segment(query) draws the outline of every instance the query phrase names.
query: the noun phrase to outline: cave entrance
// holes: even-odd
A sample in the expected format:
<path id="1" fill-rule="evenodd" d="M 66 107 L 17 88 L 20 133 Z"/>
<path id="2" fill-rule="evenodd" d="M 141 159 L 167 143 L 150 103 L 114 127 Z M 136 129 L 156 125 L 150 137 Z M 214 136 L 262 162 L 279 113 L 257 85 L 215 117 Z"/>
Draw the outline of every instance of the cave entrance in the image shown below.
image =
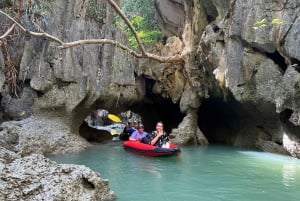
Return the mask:
<path id="1" fill-rule="evenodd" d="M 80 126 L 79 131 L 80 135 L 86 139 L 91 142 L 98 142 L 110 139 L 116 140 L 121 133 L 122 133 L 125 126 L 125 125 L 122 120 L 118 115 L 112 114 L 108 111 L 109 110 L 99 108 L 99 109 L 94 110 L 85 118 L 83 122 Z"/>
<path id="2" fill-rule="evenodd" d="M 229 101 L 225 102 L 222 98 L 214 98 L 212 99 L 207 99 L 203 101 L 198 111 L 198 124 L 200 129 L 206 137 L 209 143 L 219 143 L 231 145 L 233 144 L 237 134 L 242 124 L 243 118 L 246 118 L 246 114 L 240 104 L 235 101 Z"/>
<path id="3" fill-rule="evenodd" d="M 145 127 L 145 131 L 150 132 L 154 130 L 155 130 L 156 124 L 158 121 L 162 121 L 164 124 L 164 128 L 167 133 L 170 133 L 173 128 L 177 128 L 179 123 L 183 120 L 183 118 L 185 115 L 180 112 L 180 109 L 178 104 L 174 104 L 170 99 L 166 99 L 158 97 L 154 100 L 156 101 L 146 102 L 142 102 L 138 104 L 133 105 L 130 109 L 140 115 L 143 123 Z"/>
<path id="4" fill-rule="evenodd" d="M 157 122 L 161 120 L 164 124 L 164 128 L 167 133 L 170 133 L 172 129 L 177 127 L 182 120 L 184 116 L 180 111 L 178 104 L 174 104 L 170 99 L 166 99 L 159 96 L 152 95 L 150 100 L 148 96 L 143 100 L 129 107 L 124 111 L 114 114 L 120 118 L 122 122 L 118 123 L 112 121 L 108 118 L 109 110 L 105 110 L 104 118 L 101 118 L 95 122 L 90 118 L 94 118 L 93 116 L 95 112 L 99 111 L 99 109 L 93 110 L 89 116 L 88 115 L 81 125 L 79 131 L 80 135 L 86 139 L 91 142 L 100 142 L 111 139 L 116 139 L 115 137 L 119 136 L 120 132 L 117 132 L 117 135 L 112 134 L 111 129 L 115 129 L 114 127 L 119 127 L 115 130 L 120 130 L 120 126 L 122 130 L 123 130 L 127 122 L 135 122 L 143 124 L 146 132 L 150 132 L 154 130 Z"/>

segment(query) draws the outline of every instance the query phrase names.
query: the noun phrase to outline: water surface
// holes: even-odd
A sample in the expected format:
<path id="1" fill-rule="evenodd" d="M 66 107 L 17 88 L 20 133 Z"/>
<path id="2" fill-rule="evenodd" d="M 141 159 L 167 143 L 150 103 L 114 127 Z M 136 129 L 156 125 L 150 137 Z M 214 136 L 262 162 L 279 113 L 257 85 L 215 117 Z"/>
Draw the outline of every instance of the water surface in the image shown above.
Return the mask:
<path id="1" fill-rule="evenodd" d="M 217 145 L 211 145 L 207 147 L 189 146 L 191 147 L 182 147 L 182 152 L 180 156 L 155 158 L 139 156 L 124 150 L 122 146 L 122 142 L 110 142 L 101 144 L 97 144 L 93 147 L 81 153 L 50 156 L 51 159 L 60 163 L 69 163 L 85 165 L 100 173 L 102 178 L 109 179 L 111 189 L 116 193 L 118 201 L 227 201 L 264 201 L 268 200 L 277 201 L 287 200 L 291 201 L 300 199 L 300 161 L 294 158 L 274 154 L 248 151 L 235 148 Z"/>

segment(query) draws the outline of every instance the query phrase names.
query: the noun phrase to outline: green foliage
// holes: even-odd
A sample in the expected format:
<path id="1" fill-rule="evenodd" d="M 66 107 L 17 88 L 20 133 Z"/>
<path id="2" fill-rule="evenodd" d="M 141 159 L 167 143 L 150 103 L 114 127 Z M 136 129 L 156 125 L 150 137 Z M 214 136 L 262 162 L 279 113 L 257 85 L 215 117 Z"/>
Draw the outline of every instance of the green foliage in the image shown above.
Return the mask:
<path id="1" fill-rule="evenodd" d="M 253 27 L 252 28 L 256 30 L 257 29 L 269 26 L 271 25 L 268 25 L 265 18 L 263 18 L 263 19 L 256 22 L 255 23 Z M 280 19 L 276 18 L 275 18 L 273 19 L 272 20 L 270 24 L 273 25 L 278 25 L 287 24 L 285 23 Z"/>
<path id="2" fill-rule="evenodd" d="M 154 5 L 153 0 L 125 0 L 124 4 L 123 5 L 122 10 L 128 18 L 134 27 L 138 35 L 142 41 L 144 45 L 151 45 L 156 43 L 160 39 L 162 34 L 161 33 L 158 29 L 156 25 L 154 9 Z M 131 32 L 129 28 L 127 26 L 121 19 L 117 19 L 116 24 L 118 27 L 127 32 L 129 38 L 130 44 L 133 48 L 137 48 L 137 43 L 134 36 Z"/>
<path id="3" fill-rule="evenodd" d="M 105 15 L 105 9 L 101 8 L 100 9 L 98 5 L 97 4 L 97 0 L 89 0 L 89 5 L 87 11 L 88 16 L 92 18 L 98 23 L 103 24 L 103 20 Z"/>
<path id="4" fill-rule="evenodd" d="M 282 23 L 284 22 L 280 19 L 275 18 L 275 19 L 272 20 L 271 24 L 278 25 L 284 24 Z"/>
<path id="5" fill-rule="evenodd" d="M 135 16 L 137 17 L 132 18 L 131 22 L 134 27 L 140 27 L 144 24 L 142 24 L 144 20 L 144 18 L 140 16 Z"/>
<path id="6" fill-rule="evenodd" d="M 14 3 L 10 0 L 5 0 L 2 2 L 4 8 L 5 7 L 11 7 L 13 4 Z M 1 6 L 1 2 L 0 0 L 0 4 Z"/>
<path id="7" fill-rule="evenodd" d="M 140 16 L 144 18 L 143 22 L 139 26 L 143 27 L 143 29 L 152 29 L 156 28 L 155 22 L 154 1 L 152 0 L 125 0 L 123 6 L 122 5 L 122 10 L 130 20 L 131 20 L 136 17 Z"/>
<path id="8" fill-rule="evenodd" d="M 160 31 L 156 29 L 150 30 L 143 27 L 145 19 L 139 15 L 131 20 L 131 22 L 136 29 L 138 36 L 144 44 L 149 45 L 155 44 L 161 37 L 161 33 Z M 127 32 L 129 37 L 130 45 L 135 48 L 138 46 L 136 45 L 138 45 L 134 36 L 129 29 L 125 29 Z"/>
<path id="9" fill-rule="evenodd" d="M 156 30 L 151 30 L 153 31 L 142 32 L 144 31 L 139 32 L 139 37 L 143 40 L 144 40 L 146 44 L 153 44 L 157 42 L 161 37 L 162 35 L 160 31 Z"/>

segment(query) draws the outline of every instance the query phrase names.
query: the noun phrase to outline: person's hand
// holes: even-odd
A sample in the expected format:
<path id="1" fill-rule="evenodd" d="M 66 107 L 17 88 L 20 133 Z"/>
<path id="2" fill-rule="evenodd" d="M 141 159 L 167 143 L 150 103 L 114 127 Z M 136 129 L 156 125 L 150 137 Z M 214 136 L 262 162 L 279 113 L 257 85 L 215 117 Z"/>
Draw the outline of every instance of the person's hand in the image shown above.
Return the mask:
<path id="1" fill-rule="evenodd" d="M 159 132 L 157 135 L 160 137 L 163 136 L 164 133 L 163 132 Z"/>

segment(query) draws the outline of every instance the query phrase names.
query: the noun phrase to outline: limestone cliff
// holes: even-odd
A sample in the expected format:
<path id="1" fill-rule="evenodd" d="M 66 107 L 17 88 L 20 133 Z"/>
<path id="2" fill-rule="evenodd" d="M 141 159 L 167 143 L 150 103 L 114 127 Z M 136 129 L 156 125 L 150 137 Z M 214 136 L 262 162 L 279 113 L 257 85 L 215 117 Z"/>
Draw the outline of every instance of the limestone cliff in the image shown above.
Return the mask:
<path id="1" fill-rule="evenodd" d="M 30 109 L 21 108 L 9 111 L 15 115 L 3 114 L 15 119 L 27 118 L 31 113 L 36 118 L 47 116 L 50 121 L 63 114 L 62 128 L 67 128 L 69 134 L 74 134 L 79 141 L 79 127 L 86 116 L 93 110 L 100 107 L 116 113 L 129 109 L 135 109 L 146 115 L 151 113 L 147 106 L 162 103 L 167 99 L 182 112 L 183 118 L 174 122 L 170 116 L 165 118 L 167 124 L 173 123 L 172 135 L 174 142 L 181 144 L 193 143 L 204 144 L 211 142 L 221 142 L 236 146 L 248 147 L 265 151 L 284 153 L 300 158 L 299 129 L 300 104 L 298 100 L 299 92 L 299 37 L 300 21 L 299 14 L 300 4 L 298 0 L 264 2 L 256 0 L 246 2 L 242 0 L 186 0 L 155 0 L 158 22 L 168 40 L 160 50 L 161 55 L 185 54 L 184 61 L 179 64 L 162 64 L 147 60 L 136 60 L 129 54 L 110 45 L 99 45 L 79 46 L 68 49 L 59 50 L 56 43 L 25 36 L 19 33 L 19 41 L 13 40 L 9 41 L 8 49 L 2 48 L 0 54 L 0 66 L 3 70 L 7 65 L 7 55 L 11 56 L 14 65 L 17 69 L 24 88 L 30 88 L 29 92 L 35 94 L 35 99 L 28 103 Z M 105 38 L 117 40 L 126 44 L 126 36 L 113 26 L 114 13 L 106 1 L 96 1 L 98 5 L 89 5 L 89 1 L 60 1 L 54 0 L 52 4 L 51 22 L 45 31 L 65 41 L 93 38 Z M 1 74 L 3 110 L 21 96 L 11 99 L 7 97 L 4 80 L 5 74 Z M 91 13 L 91 8 L 100 8 L 102 18 L 96 18 Z M 58 131 L 49 129 L 46 138 Z M 8 23 L 8 20 L 1 19 L 1 24 Z M 271 23 L 276 18 L 278 23 Z M 48 146 L 47 150 L 55 150 Z"/>

